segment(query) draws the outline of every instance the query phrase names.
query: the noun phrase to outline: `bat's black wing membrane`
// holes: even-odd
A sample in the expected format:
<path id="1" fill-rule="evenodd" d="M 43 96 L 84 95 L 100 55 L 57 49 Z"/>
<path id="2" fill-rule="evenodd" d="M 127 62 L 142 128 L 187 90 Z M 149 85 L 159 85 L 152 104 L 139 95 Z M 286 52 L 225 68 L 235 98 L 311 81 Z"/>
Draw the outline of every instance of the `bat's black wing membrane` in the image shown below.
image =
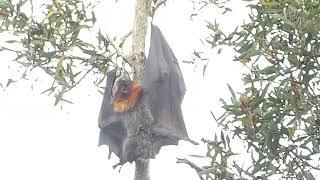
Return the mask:
<path id="1" fill-rule="evenodd" d="M 123 124 L 114 112 L 113 109 L 112 98 L 113 100 L 112 93 L 112 89 L 116 76 L 117 68 L 112 70 L 107 73 L 107 82 L 104 93 L 101 107 L 98 119 L 98 124 L 100 129 L 99 142 L 99 146 L 104 145 L 108 145 L 109 149 L 109 151 L 114 153 L 119 157 L 121 157 L 122 147 L 123 142 L 126 137 L 126 132 Z"/>
<path id="2" fill-rule="evenodd" d="M 99 116 L 99 124 L 100 130 L 99 145 L 108 145 L 111 152 L 115 153 L 120 159 L 120 165 L 127 161 L 131 162 L 141 156 L 144 158 L 154 158 L 162 146 L 169 145 L 177 145 L 179 140 L 186 140 L 195 143 L 188 137 L 181 110 L 181 105 L 186 89 L 183 77 L 176 58 L 167 42 L 158 27 L 152 25 L 151 32 L 151 37 L 149 55 L 145 63 L 144 76 L 142 84 L 143 88 L 143 96 L 148 98 L 148 109 L 150 109 L 153 123 L 151 129 L 151 135 L 147 138 L 151 144 L 145 151 L 146 153 L 137 152 L 147 147 L 136 147 L 140 143 L 134 143 L 131 148 L 130 145 L 124 146 L 131 137 L 127 137 L 127 130 L 123 121 L 130 121 L 130 119 L 125 119 L 113 111 L 112 100 L 112 89 L 116 76 L 116 69 L 108 72 L 107 77 L 108 77 Z M 125 158 L 128 156 L 128 152 L 135 157 Z"/>
<path id="3" fill-rule="evenodd" d="M 176 58 L 170 47 L 158 27 L 152 25 L 149 55 L 145 65 L 145 69 L 143 83 L 143 87 L 150 97 L 151 110 L 154 117 L 155 123 L 153 126 L 154 133 L 156 138 L 154 142 L 156 146 L 160 147 L 166 145 L 177 145 L 179 140 L 186 140 L 192 142 L 188 137 L 181 110 L 181 105 L 186 89 L 183 77 Z"/>

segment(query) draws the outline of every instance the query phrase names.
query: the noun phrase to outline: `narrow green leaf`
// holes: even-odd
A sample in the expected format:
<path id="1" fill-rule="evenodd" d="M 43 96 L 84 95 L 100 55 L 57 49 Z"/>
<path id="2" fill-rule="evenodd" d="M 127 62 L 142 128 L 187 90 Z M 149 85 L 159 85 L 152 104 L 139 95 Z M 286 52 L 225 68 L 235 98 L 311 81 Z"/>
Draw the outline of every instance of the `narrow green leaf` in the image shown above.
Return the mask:
<path id="1" fill-rule="evenodd" d="M 269 75 L 275 73 L 276 73 L 276 69 L 275 66 L 269 66 L 267 67 L 263 68 L 265 69 L 260 70 L 260 73 L 265 75 Z"/>
<path id="2" fill-rule="evenodd" d="M 10 7 L 10 4 L 5 2 L 4 0 L 0 0 L 0 9 L 4 9 L 4 10 Z"/>
<path id="3" fill-rule="evenodd" d="M 221 131 L 221 135 L 220 133 L 221 140 L 224 146 L 225 147 L 226 147 L 226 143 L 224 134 L 222 130 Z"/>
<path id="4" fill-rule="evenodd" d="M 236 96 L 231 86 L 227 83 L 228 88 L 233 98 L 236 99 Z"/>

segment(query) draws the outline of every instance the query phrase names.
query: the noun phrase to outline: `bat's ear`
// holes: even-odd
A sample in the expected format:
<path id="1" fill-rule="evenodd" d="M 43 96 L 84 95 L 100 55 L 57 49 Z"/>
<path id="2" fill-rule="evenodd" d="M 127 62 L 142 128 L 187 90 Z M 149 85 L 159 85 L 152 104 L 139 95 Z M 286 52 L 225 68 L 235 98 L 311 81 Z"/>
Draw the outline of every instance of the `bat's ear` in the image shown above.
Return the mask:
<path id="1" fill-rule="evenodd" d="M 112 89 L 117 78 L 117 72 L 119 68 L 117 67 L 116 67 L 113 69 L 108 71 L 107 74 L 107 81 L 105 89 L 104 97 L 107 97 L 112 99 Z"/>
<path id="2" fill-rule="evenodd" d="M 120 68 L 116 68 L 116 79 L 118 79 L 121 75 L 122 73 L 122 69 Z"/>
<path id="3" fill-rule="evenodd" d="M 119 80 L 131 81 L 131 79 L 130 74 L 125 70 L 127 69 L 122 68 L 120 71 L 120 76 L 116 79 Z"/>

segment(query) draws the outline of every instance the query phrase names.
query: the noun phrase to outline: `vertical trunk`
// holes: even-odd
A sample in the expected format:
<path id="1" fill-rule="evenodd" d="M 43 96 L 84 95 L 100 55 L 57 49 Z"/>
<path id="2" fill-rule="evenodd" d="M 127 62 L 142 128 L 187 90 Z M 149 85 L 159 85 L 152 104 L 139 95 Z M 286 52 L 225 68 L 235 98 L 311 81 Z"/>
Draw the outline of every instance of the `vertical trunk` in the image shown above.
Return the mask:
<path id="1" fill-rule="evenodd" d="M 150 180 L 149 171 L 149 160 L 139 159 L 135 161 L 135 175 L 134 180 Z"/>
<path id="2" fill-rule="evenodd" d="M 148 18 L 150 14 L 151 8 L 151 0 L 137 0 L 136 3 L 135 15 L 133 31 L 132 38 L 132 60 L 134 71 L 134 79 L 140 82 L 141 83 L 143 77 L 143 73 L 145 56 L 145 41 L 147 32 L 148 22 Z M 139 159 L 135 161 L 135 176 L 134 180 L 150 180 L 149 173 L 149 160 Z"/>
<path id="3" fill-rule="evenodd" d="M 134 72 L 134 79 L 140 81 L 142 80 L 143 74 L 145 55 L 145 41 L 147 32 L 148 24 L 148 18 L 150 14 L 151 8 L 151 0 L 137 0 L 136 3 L 135 15 L 133 31 L 132 38 L 132 57 Z"/>

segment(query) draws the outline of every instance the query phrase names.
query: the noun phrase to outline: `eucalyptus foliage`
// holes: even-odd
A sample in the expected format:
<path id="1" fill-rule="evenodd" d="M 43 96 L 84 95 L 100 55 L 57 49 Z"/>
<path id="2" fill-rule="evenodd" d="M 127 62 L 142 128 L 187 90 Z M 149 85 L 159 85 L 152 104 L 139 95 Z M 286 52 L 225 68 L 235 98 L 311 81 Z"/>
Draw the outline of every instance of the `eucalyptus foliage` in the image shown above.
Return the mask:
<path id="1" fill-rule="evenodd" d="M 225 132 L 235 138 L 242 140 L 247 145 L 247 152 L 251 154 L 251 159 L 245 162 L 250 165 L 246 167 L 236 162 L 223 162 L 229 153 L 237 158 L 242 156 L 233 154 L 228 145 L 230 140 L 226 141 L 224 136 L 213 141 L 205 142 L 212 148 L 208 148 L 208 154 L 220 154 L 219 160 L 214 156 L 208 155 L 212 160 L 211 166 L 203 168 L 200 172 L 208 179 L 264 179 L 272 177 L 276 174 L 280 177 L 288 179 L 315 179 L 320 172 L 319 161 L 320 125 L 320 65 L 319 61 L 320 53 L 320 2 L 316 0 L 272 0 L 250 1 L 246 0 L 250 7 L 249 20 L 229 34 L 223 32 L 217 23 L 209 23 L 210 35 L 206 40 L 213 48 L 219 48 L 223 45 L 234 48 L 237 54 L 234 60 L 243 64 L 248 67 L 249 73 L 243 74 L 243 91 L 236 92 L 228 85 L 231 95 L 230 101 L 221 99 L 225 113 L 220 117 L 215 119 Z M 215 172 L 219 170 L 219 175 Z M 220 153 L 223 149 L 224 154 Z M 228 164 L 223 166 L 220 164 Z"/>
<path id="2" fill-rule="evenodd" d="M 100 31 L 95 31 L 94 25 L 96 21 L 93 9 L 95 5 L 93 2 L 74 0 L 55 0 L 49 1 L 39 7 L 33 7 L 33 1 L 22 0 L 18 1 L 4 0 L 0 0 L 0 33 L 6 33 L 11 35 L 12 39 L 7 40 L 5 45 L 0 45 L 0 51 L 4 50 L 13 52 L 17 55 L 14 61 L 20 63 L 24 68 L 27 75 L 34 69 L 39 68 L 52 77 L 52 86 L 42 93 L 54 93 L 56 98 L 55 104 L 62 101 L 68 101 L 62 97 L 67 92 L 78 85 L 88 74 L 94 74 L 95 79 L 94 84 L 98 86 L 104 79 L 106 70 L 110 65 L 114 65 L 119 56 L 107 37 L 103 35 Z M 82 34 L 92 35 L 92 41 L 88 42 L 81 39 Z M 33 14 L 33 10 L 38 8 L 42 9 L 42 14 L 37 16 Z M 10 43 L 19 49 L 12 48 L 8 48 Z"/>

